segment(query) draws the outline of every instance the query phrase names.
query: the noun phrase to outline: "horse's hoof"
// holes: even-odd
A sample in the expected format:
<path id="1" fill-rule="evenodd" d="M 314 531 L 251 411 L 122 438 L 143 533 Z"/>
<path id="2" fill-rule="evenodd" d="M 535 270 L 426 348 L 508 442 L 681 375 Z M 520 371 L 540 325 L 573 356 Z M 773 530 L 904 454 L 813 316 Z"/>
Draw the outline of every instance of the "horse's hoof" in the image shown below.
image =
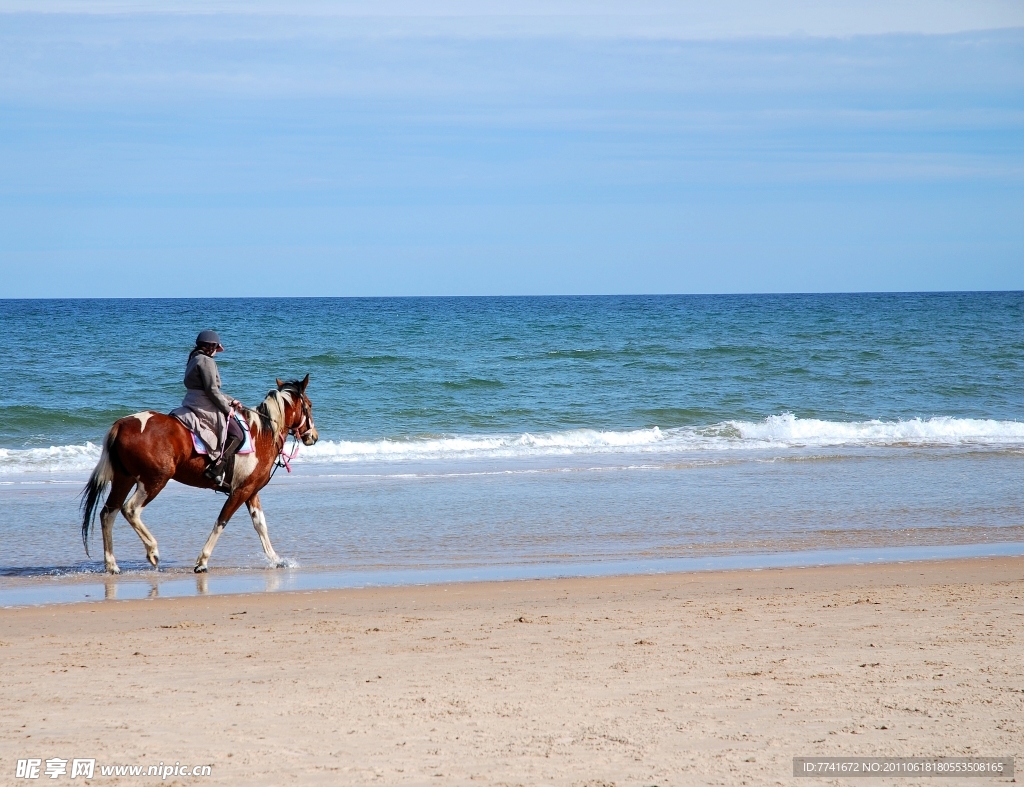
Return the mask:
<path id="1" fill-rule="evenodd" d="M 107 567 L 107 573 L 113 575 L 117 575 L 121 573 L 121 569 L 116 565 L 111 568 Z"/>
<path id="2" fill-rule="evenodd" d="M 147 559 L 154 568 L 157 568 L 159 564 L 159 557 L 158 553 L 152 553 L 154 554 L 147 555 Z"/>
<path id="3" fill-rule="evenodd" d="M 197 565 L 194 568 L 194 573 L 199 574 L 207 573 L 207 566 Z"/>

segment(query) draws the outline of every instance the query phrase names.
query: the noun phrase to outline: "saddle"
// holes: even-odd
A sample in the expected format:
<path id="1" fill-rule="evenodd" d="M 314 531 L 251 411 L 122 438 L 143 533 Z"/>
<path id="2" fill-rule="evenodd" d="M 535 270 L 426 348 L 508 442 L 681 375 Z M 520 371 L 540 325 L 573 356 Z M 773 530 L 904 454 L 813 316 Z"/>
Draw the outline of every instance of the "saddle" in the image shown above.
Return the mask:
<path id="1" fill-rule="evenodd" d="M 217 490 L 226 493 L 230 491 L 236 460 L 237 454 L 252 454 L 255 450 L 248 424 L 239 414 L 232 415 L 241 428 L 243 436 L 241 445 L 234 451 L 221 457 L 217 462 L 209 464 L 205 475 L 215 482 Z M 190 430 L 192 437 L 194 450 L 200 455 L 209 455 L 208 447 L 198 434 Z M 232 448 L 231 441 L 238 438 L 228 437 L 228 446 Z"/>
<path id="2" fill-rule="evenodd" d="M 238 455 L 252 454 L 255 450 L 250 431 L 249 425 L 245 419 L 236 413 L 233 416 L 243 430 L 244 438 L 242 445 L 236 453 Z M 206 445 L 196 432 L 190 430 L 193 442 L 194 450 L 201 455 L 208 455 L 209 451 Z"/>

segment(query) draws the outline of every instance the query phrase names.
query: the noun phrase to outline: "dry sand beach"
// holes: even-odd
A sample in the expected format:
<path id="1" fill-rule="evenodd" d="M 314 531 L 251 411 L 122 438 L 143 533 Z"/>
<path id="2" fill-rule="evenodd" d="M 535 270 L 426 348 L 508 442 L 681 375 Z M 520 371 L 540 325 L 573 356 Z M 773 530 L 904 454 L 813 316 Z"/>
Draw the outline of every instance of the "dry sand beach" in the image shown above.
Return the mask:
<path id="1" fill-rule="evenodd" d="M 95 757 L 100 764 L 210 763 L 213 776 L 200 779 L 167 778 L 162 784 L 349 784 L 658 785 L 827 783 L 791 776 L 796 755 L 1019 756 L 1024 735 L 1024 559 L 1008 558 L 886 565 L 449 585 L 78 604 L 1 610 L 0 781 L 13 784 L 17 758 Z M 157 783 L 156 778 L 102 778 L 96 784 Z M 870 784 L 935 782 L 871 779 Z M 970 779 L 976 785 L 1010 780 Z"/>

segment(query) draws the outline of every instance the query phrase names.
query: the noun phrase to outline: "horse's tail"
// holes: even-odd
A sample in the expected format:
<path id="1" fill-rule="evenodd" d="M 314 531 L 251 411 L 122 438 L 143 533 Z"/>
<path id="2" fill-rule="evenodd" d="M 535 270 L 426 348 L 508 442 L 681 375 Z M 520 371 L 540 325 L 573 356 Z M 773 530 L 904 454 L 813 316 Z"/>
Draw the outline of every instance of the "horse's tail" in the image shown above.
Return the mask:
<path id="1" fill-rule="evenodd" d="M 89 555 L 88 535 L 95 518 L 97 506 L 100 497 L 113 478 L 114 470 L 111 458 L 111 451 L 120 426 L 116 422 L 109 431 L 103 442 L 100 458 L 81 494 L 81 508 L 83 515 L 81 530 L 85 552 Z"/>

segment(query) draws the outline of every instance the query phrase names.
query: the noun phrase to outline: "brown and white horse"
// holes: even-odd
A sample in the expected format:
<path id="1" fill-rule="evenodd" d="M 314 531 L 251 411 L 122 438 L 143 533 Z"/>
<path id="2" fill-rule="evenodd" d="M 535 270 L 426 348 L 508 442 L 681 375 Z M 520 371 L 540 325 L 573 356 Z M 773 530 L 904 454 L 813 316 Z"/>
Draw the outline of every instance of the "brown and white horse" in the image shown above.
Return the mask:
<path id="1" fill-rule="evenodd" d="M 145 411 L 116 421 L 105 438 L 100 459 L 82 493 L 82 537 L 88 555 L 88 538 L 100 496 L 109 483 L 111 490 L 100 513 L 106 570 L 113 574 L 120 573 L 113 551 L 113 526 L 119 509 L 142 540 L 148 560 L 155 568 L 160 563 L 157 541 L 142 521 L 141 512 L 163 489 L 170 479 L 194 487 L 213 489 L 215 484 L 204 476 L 206 458 L 196 453 L 190 431 L 174 417 L 151 411 Z M 277 389 L 271 391 L 255 411 L 249 411 L 247 418 L 255 452 L 236 456 L 231 487 L 213 530 L 195 564 L 195 573 L 203 573 L 221 532 L 241 504 L 245 503 L 269 561 L 277 567 L 285 565 L 272 547 L 258 493 L 268 482 L 289 433 L 309 447 L 319 439 L 312 415 L 312 405 L 305 392 L 309 381 L 308 374 L 302 381 L 284 382 L 277 380 Z"/>

